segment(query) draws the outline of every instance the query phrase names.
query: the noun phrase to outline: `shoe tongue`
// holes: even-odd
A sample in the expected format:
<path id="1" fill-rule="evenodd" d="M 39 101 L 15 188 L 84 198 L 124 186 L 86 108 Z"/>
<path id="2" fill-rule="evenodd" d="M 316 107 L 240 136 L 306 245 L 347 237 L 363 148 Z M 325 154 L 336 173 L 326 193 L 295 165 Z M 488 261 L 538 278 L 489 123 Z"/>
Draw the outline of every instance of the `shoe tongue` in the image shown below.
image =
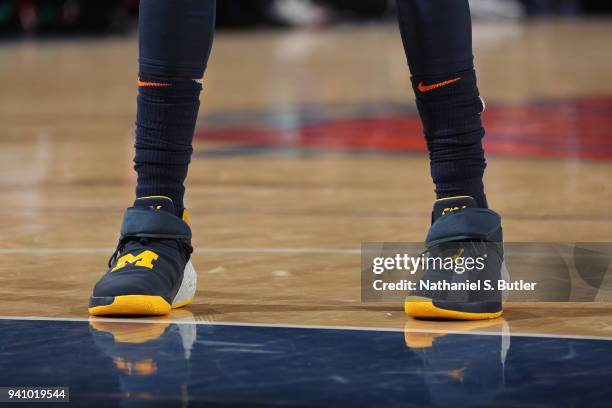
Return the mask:
<path id="1" fill-rule="evenodd" d="M 170 198 L 161 196 L 157 196 L 153 197 L 149 197 L 137 198 L 134 203 L 134 207 L 148 207 L 157 210 L 163 210 L 173 214 L 175 214 L 175 210 L 173 202 Z"/>
<path id="2" fill-rule="evenodd" d="M 476 208 L 477 206 L 476 201 L 472 197 L 466 196 L 461 196 L 459 197 L 453 197 L 445 198 L 437 200 L 434 204 L 432 215 L 432 221 L 436 222 L 435 221 L 442 216 L 457 211 L 467 208 Z"/>

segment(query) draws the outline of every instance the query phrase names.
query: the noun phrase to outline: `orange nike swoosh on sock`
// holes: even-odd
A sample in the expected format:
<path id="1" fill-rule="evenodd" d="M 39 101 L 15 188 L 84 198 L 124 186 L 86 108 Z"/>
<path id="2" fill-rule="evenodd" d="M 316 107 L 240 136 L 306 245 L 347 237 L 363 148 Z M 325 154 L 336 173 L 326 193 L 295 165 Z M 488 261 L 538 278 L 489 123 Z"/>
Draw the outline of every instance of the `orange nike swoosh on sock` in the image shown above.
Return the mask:
<path id="1" fill-rule="evenodd" d="M 448 85 L 458 81 L 462 78 L 461 77 L 457 77 L 452 79 L 437 83 L 430 85 L 425 85 L 422 81 L 418 84 L 418 88 L 422 93 Z"/>
<path id="2" fill-rule="evenodd" d="M 156 82 L 145 82 L 138 80 L 138 86 L 141 87 L 165 87 L 172 86 L 172 84 Z"/>

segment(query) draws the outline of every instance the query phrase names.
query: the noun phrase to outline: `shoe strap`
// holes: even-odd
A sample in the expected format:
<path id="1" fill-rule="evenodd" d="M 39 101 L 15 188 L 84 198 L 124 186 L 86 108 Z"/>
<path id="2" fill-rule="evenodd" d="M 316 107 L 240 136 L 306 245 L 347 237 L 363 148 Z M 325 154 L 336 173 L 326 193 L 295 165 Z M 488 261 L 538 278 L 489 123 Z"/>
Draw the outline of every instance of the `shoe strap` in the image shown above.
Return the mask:
<path id="1" fill-rule="evenodd" d="M 131 239 L 137 238 L 152 239 L 164 239 L 175 240 L 185 253 L 188 260 L 193 250 L 191 243 L 191 229 L 183 220 L 165 211 L 154 210 L 149 208 L 131 207 L 125 211 L 120 232 L 120 238 L 116 249 L 109 259 L 108 263 L 109 268 L 114 262 L 126 243 Z"/>
<path id="2" fill-rule="evenodd" d="M 426 243 L 428 247 L 443 243 L 457 241 L 469 241 L 474 240 L 490 242 L 502 242 L 502 238 L 501 217 L 492 210 L 480 208 L 468 208 L 442 216 L 433 223 L 426 238 Z"/>
<path id="3" fill-rule="evenodd" d="M 190 227 L 182 220 L 174 215 L 164 211 L 150 209 L 148 208 L 131 207 L 126 210 L 120 232 L 122 238 L 129 237 L 155 238 L 162 239 L 174 239 L 184 241 L 190 243 L 192 236 Z"/>

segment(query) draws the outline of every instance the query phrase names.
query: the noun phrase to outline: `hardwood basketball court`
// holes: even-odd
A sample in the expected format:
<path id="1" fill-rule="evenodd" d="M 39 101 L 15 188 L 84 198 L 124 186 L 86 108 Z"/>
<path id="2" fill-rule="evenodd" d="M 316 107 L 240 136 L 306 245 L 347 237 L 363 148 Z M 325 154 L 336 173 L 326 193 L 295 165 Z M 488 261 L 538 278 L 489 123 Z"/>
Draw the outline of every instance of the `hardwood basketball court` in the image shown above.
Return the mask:
<path id="1" fill-rule="evenodd" d="M 507 303 L 503 319 L 485 323 L 414 321 L 405 315 L 401 304 L 360 302 L 360 243 L 384 241 L 422 242 L 429 224 L 433 190 L 399 33 L 393 24 L 310 32 L 218 33 L 207 73 L 186 199 L 196 246 L 193 261 L 200 275 L 197 299 L 185 310 L 151 320 L 151 324 L 179 321 L 291 326 L 358 327 L 406 331 L 406 342 L 421 341 L 419 333 L 453 333 L 462 332 L 612 338 L 612 305 L 605 303 Z M 132 37 L 90 40 L 21 41 L 0 47 L 0 119 L 0 184 L 3 188 L 0 210 L 0 315 L 13 318 L 87 319 L 87 301 L 93 284 L 100 277 L 116 242 L 122 211 L 132 202 L 135 174 L 131 168 L 136 90 L 136 39 Z M 566 22 L 488 23 L 475 25 L 475 50 L 480 90 L 488 105 L 483 119 L 488 132 L 487 192 L 491 208 L 501 213 L 507 242 L 609 242 L 612 237 L 612 56 L 605 52 L 612 34 L 609 21 L 577 21 Z M 99 325 L 114 319 L 96 319 Z"/>

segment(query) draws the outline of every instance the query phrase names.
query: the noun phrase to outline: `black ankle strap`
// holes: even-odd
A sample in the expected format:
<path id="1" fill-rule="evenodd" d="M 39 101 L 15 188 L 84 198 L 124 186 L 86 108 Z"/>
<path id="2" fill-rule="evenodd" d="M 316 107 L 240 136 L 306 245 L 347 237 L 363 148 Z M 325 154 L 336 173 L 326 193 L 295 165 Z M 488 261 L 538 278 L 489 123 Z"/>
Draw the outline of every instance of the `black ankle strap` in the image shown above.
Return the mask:
<path id="1" fill-rule="evenodd" d="M 192 235 L 190 227 L 182 220 L 174 215 L 164 211 L 145 208 L 131 207 L 126 210 L 123 221 L 120 234 L 122 238 L 127 237 L 157 238 L 162 239 L 176 239 L 190 243 Z"/>
<path id="2" fill-rule="evenodd" d="M 502 242 L 502 236 L 501 219 L 499 215 L 492 210 L 479 208 L 469 208 L 459 211 L 447 214 L 437 219 L 432 225 L 426 238 L 426 243 L 428 247 L 442 243 L 457 241 L 468 241 L 475 240 L 489 242 Z"/>

